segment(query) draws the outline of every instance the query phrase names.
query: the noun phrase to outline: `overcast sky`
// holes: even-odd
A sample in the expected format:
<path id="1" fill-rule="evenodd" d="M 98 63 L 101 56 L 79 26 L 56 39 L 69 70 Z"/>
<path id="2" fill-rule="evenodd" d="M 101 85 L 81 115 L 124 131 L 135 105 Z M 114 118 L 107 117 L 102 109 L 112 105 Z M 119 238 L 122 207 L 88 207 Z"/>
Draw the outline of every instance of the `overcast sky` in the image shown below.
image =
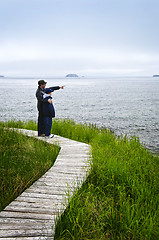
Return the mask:
<path id="1" fill-rule="evenodd" d="M 159 74 L 159 1 L 157 0 L 0 0 L 0 74 L 7 76 L 64 76 L 69 73 L 75 73 L 86 76 L 101 76 L 124 75 L 128 76 L 147 75 Z"/>

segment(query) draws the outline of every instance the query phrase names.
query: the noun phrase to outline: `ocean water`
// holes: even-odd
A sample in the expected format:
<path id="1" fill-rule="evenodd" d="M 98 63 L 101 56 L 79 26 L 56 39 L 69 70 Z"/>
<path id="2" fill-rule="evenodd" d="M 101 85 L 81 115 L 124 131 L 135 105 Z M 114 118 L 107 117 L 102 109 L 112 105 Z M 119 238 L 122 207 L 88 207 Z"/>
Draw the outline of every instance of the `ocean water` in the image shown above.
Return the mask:
<path id="1" fill-rule="evenodd" d="M 73 119 L 77 122 L 93 123 L 100 127 L 104 127 L 109 128 L 114 131 L 117 135 L 121 134 L 131 136 L 135 135 L 139 137 L 141 142 L 148 148 L 155 152 L 159 152 L 159 78 L 145 77 L 107 77 L 105 78 L 68 78 L 44 79 L 48 82 L 47 87 L 65 85 L 65 89 L 56 91 L 53 94 L 53 101 L 56 112 L 56 117 L 59 118 Z M 12 119 L 21 120 L 37 120 L 37 113 L 35 93 L 37 88 L 37 83 L 39 79 L 0 78 L 0 121 L 4 121 Z"/>

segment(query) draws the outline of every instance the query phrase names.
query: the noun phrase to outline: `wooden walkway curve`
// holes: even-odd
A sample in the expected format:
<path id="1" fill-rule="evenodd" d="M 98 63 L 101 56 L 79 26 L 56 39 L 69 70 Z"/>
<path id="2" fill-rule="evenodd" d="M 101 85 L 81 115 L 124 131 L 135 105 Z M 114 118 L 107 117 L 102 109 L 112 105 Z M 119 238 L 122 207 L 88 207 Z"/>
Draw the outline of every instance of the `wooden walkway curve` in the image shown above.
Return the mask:
<path id="1" fill-rule="evenodd" d="M 68 203 L 68 199 L 82 184 L 85 180 L 89 172 L 90 167 L 89 160 L 91 156 L 91 149 L 90 145 L 68 139 L 55 135 L 53 139 L 39 138 L 38 139 L 46 141 L 51 144 L 59 145 L 61 148 L 60 152 L 53 166 L 38 180 L 5 208 L 0 214 L 0 240 L 43 240 L 45 239 L 52 240 L 54 239 L 55 222 L 57 218 L 65 209 Z M 33 137 L 37 137 L 37 132 L 23 129 L 19 129 L 20 132 L 26 135 Z"/>

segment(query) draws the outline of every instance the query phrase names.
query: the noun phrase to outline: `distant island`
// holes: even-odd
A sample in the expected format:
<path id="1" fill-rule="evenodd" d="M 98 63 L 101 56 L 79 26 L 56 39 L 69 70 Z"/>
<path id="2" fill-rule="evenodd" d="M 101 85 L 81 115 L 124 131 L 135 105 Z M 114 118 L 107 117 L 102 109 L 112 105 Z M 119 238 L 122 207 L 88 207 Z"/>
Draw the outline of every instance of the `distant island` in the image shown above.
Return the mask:
<path id="1" fill-rule="evenodd" d="M 66 77 L 74 77 L 72 78 L 80 77 L 76 74 L 67 74 Z"/>
<path id="2" fill-rule="evenodd" d="M 1 75 L 0 75 L 1 78 L 5 76 Z"/>
<path id="3" fill-rule="evenodd" d="M 159 77 L 159 75 L 153 75 L 153 77 Z"/>

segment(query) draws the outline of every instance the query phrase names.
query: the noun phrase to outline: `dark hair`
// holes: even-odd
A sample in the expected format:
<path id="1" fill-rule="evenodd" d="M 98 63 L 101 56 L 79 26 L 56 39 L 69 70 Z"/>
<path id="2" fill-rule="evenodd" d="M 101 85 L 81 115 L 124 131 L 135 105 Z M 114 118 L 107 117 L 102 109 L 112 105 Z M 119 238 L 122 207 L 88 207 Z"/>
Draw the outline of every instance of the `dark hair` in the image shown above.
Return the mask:
<path id="1" fill-rule="evenodd" d="M 48 84 L 47 83 L 47 82 L 43 80 L 39 80 L 38 83 L 39 86 L 44 85 Z"/>

